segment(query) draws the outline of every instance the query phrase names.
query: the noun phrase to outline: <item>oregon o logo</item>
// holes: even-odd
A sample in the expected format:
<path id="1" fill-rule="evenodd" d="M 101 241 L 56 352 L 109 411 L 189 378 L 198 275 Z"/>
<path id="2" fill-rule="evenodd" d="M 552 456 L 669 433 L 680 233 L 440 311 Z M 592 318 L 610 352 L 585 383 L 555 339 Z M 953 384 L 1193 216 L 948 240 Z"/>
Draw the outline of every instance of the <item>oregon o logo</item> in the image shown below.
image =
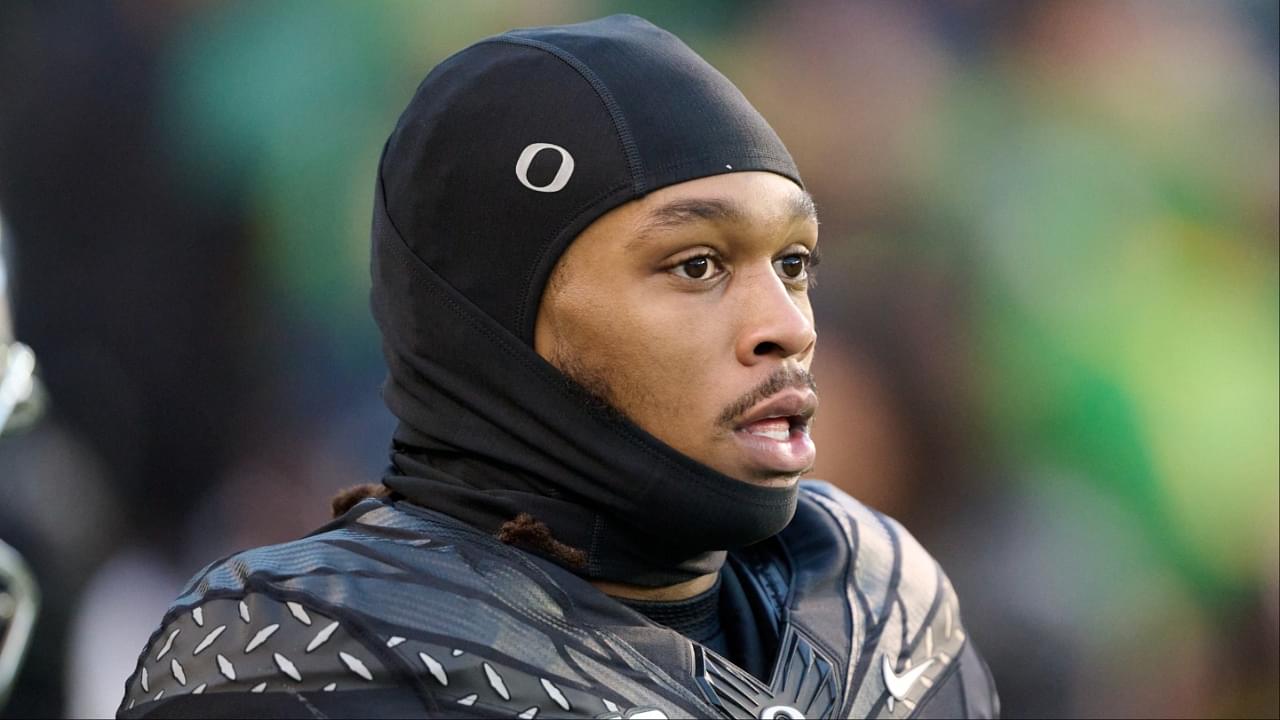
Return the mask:
<path id="1" fill-rule="evenodd" d="M 515 170 L 518 180 L 526 187 L 534 191 L 547 193 L 556 192 L 564 188 L 572 175 L 575 165 L 574 160 L 568 151 L 558 145 L 547 143 L 533 143 L 524 148 L 517 161 Z M 537 154 L 544 150 L 553 150 L 559 153 L 561 157 L 561 164 L 554 178 L 547 185 L 537 186 L 531 183 L 527 176 L 530 165 Z"/>

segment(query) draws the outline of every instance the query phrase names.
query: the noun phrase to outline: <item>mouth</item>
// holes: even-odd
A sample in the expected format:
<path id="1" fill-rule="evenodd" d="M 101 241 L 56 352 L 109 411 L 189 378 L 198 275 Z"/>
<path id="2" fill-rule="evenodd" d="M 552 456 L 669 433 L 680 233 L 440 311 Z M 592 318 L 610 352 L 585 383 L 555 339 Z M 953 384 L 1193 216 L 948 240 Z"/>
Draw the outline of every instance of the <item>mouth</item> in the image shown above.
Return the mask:
<path id="1" fill-rule="evenodd" d="M 817 454 L 809 432 L 810 426 L 818 404 L 816 395 L 811 389 L 792 389 L 781 390 L 754 406 L 735 423 L 733 435 L 754 469 L 765 475 L 797 475 L 811 469 Z"/>

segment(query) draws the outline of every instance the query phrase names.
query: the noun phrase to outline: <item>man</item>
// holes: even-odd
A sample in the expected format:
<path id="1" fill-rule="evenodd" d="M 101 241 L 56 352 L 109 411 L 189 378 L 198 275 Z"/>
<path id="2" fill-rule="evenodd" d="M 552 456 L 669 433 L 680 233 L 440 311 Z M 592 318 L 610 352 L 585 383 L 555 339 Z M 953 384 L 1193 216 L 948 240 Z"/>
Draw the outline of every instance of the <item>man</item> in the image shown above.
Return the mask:
<path id="1" fill-rule="evenodd" d="M 400 421 L 383 487 L 339 499 L 337 520 L 302 540 L 232 555 L 200 572 L 163 619 L 128 681 L 120 716 L 370 716 L 795 717 L 991 715 L 998 710 L 989 675 L 961 627 L 955 594 L 936 564 L 900 526 L 822 483 L 798 483 L 815 459 L 808 431 L 817 403 L 809 368 L 816 338 L 807 292 L 818 235 L 813 206 L 785 147 L 737 89 L 673 36 L 635 17 L 618 16 L 577 25 L 519 30 L 480 42 L 441 63 L 422 83 L 384 149 L 375 193 L 372 302 L 390 369 L 385 399 Z"/>

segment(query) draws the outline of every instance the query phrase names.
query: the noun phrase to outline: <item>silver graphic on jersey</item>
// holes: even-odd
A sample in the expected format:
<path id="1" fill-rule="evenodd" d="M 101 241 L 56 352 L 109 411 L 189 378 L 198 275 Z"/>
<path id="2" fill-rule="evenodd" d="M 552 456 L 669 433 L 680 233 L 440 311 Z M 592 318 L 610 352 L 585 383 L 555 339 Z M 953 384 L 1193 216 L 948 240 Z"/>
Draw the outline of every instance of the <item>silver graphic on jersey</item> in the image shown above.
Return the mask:
<path id="1" fill-rule="evenodd" d="M 669 720 L 669 716 L 660 709 L 649 707 L 638 707 L 622 712 L 615 709 L 608 713 L 595 716 L 598 720 Z"/>
<path id="2" fill-rule="evenodd" d="M 834 664 L 801 633 L 788 624 L 784 631 L 776 664 L 770 683 L 766 685 L 731 662 L 700 646 L 695 645 L 695 677 L 707 700 L 727 718 L 768 720 L 773 719 L 828 718 L 838 709 L 839 682 L 834 673 Z"/>
<path id="3" fill-rule="evenodd" d="M 891 695 L 898 700 L 904 699 L 912 687 L 934 661 L 931 657 L 919 665 L 900 674 L 895 673 L 887 655 L 882 657 L 882 671 L 886 688 Z"/>

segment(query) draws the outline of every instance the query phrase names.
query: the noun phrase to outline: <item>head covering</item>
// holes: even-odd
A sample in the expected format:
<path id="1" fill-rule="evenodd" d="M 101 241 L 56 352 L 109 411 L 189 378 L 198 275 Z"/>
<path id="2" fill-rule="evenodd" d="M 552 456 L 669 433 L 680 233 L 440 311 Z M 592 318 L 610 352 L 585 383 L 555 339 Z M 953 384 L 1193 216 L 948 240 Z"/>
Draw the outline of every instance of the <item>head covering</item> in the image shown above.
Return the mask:
<path id="1" fill-rule="evenodd" d="M 516 30 L 474 44 L 442 62 L 423 80 L 384 148 L 377 181 L 372 237 L 372 304 L 390 371 L 383 395 L 399 422 L 385 484 L 418 504 L 447 513 L 490 533 L 524 512 L 545 523 L 556 540 L 584 551 L 587 562 L 575 570 L 588 577 L 647 585 L 671 584 L 718 569 L 726 550 L 766 539 L 786 526 L 795 509 L 796 489 L 759 487 L 725 476 L 673 450 L 616 412 L 602 406 L 533 351 L 534 326 L 543 289 L 559 257 L 582 230 L 609 210 L 664 186 L 725 172 L 763 170 L 801 182 L 796 166 L 775 133 L 735 86 L 674 36 L 638 17 L 621 15 L 574 25 Z"/>

